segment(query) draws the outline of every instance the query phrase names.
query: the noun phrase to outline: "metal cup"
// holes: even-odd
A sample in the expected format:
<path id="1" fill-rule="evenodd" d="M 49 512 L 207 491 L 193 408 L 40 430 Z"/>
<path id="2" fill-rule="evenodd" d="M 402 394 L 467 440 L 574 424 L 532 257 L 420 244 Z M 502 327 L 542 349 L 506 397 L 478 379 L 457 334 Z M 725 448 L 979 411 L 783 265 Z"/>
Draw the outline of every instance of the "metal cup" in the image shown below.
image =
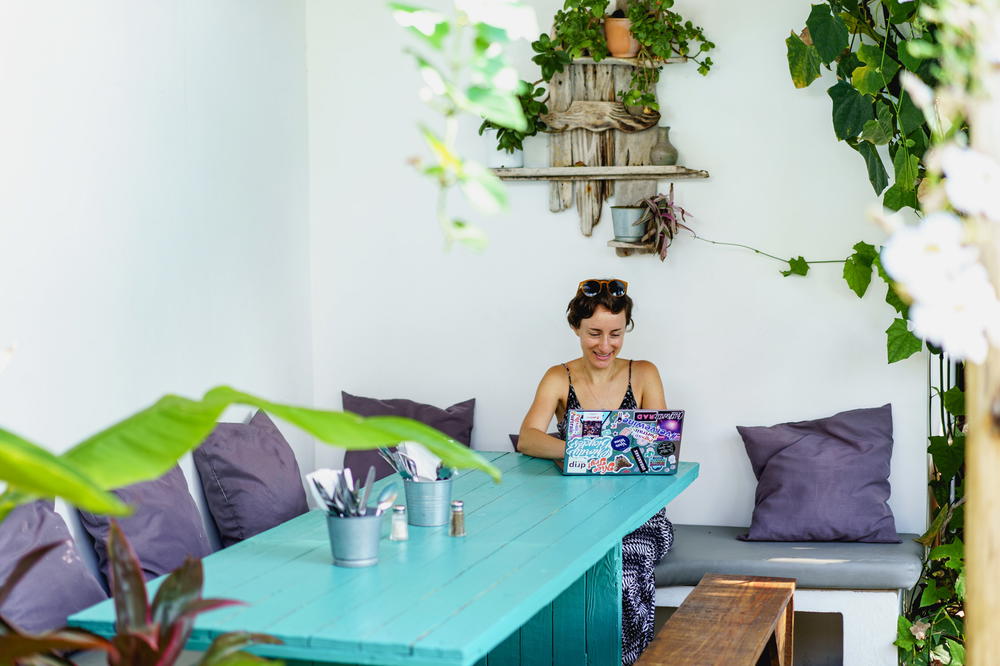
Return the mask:
<path id="1" fill-rule="evenodd" d="M 341 517 L 327 513 L 327 520 L 329 536 L 334 565 L 345 567 L 365 567 L 377 564 L 381 533 L 382 515 L 374 516 L 374 507 L 370 507 L 368 515 L 359 517 Z"/>
<path id="2" fill-rule="evenodd" d="M 452 478 L 444 480 L 419 482 L 410 480 L 404 480 L 404 486 L 409 524 L 416 526 L 440 526 L 448 523 L 450 514 L 450 505 L 452 486 Z"/>

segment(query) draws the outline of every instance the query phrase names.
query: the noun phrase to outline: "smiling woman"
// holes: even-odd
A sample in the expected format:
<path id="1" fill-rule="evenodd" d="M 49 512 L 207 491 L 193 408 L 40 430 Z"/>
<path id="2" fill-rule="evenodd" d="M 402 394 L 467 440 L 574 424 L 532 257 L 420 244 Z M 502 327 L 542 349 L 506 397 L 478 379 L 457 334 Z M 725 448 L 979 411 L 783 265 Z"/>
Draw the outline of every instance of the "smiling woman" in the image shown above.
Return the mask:
<path id="1" fill-rule="evenodd" d="M 567 322 L 580 341 L 581 354 L 579 358 L 549 368 L 540 382 L 533 402 L 520 428 L 518 451 L 531 456 L 555 460 L 560 467 L 565 449 L 565 426 L 567 411 L 576 409 L 599 410 L 622 409 L 666 409 L 662 383 L 656 366 L 652 362 L 619 358 L 625 334 L 632 328 L 633 301 L 627 294 L 628 283 L 614 278 L 582 280 L 567 308 Z M 671 548 L 674 529 L 662 509 L 642 526 L 624 538 L 622 544 L 623 568 L 622 603 L 622 664 L 633 664 L 654 635 L 655 585 L 652 569 Z M 559 438 L 544 432 L 554 415 L 558 421 Z"/>

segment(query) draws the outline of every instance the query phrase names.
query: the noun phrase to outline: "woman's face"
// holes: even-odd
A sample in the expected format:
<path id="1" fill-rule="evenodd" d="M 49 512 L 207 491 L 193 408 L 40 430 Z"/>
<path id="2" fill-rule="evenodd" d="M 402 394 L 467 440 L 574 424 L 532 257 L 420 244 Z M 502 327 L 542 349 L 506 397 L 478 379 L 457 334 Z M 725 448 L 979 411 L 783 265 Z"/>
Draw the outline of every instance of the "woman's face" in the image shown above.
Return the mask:
<path id="1" fill-rule="evenodd" d="M 615 314 L 603 306 L 598 306 L 591 317 L 582 320 L 579 327 L 575 332 L 579 336 L 584 361 L 596 368 L 605 368 L 610 366 L 621 349 L 626 325 L 626 316 L 624 311 Z"/>

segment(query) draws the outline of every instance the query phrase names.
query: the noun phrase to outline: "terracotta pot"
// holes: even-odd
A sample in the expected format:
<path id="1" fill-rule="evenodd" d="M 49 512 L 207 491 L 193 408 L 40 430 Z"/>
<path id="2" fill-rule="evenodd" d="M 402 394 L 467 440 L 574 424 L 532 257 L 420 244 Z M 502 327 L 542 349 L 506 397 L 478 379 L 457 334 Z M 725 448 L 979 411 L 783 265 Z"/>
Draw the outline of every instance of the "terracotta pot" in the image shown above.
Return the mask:
<path id="1" fill-rule="evenodd" d="M 613 57 L 626 58 L 635 57 L 639 49 L 639 44 L 632 34 L 630 19 L 605 17 L 604 22 L 604 29 L 608 50 Z"/>

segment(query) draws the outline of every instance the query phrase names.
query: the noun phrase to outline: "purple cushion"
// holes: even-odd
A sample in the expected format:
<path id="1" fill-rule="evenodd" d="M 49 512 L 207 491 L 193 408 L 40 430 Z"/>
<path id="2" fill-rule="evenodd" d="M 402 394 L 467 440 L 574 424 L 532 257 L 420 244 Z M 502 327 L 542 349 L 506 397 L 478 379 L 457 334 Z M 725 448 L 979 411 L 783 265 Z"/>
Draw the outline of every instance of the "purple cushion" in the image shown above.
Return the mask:
<path id="1" fill-rule="evenodd" d="M 816 420 L 778 424 L 770 427 L 738 427 L 758 482 L 751 528 L 743 540 L 758 541 L 851 541 L 881 543 L 900 543 L 888 502 L 891 489 L 888 481 L 893 440 L 891 404 L 879 408 L 857 409 Z"/>
<path id="2" fill-rule="evenodd" d="M 453 405 L 445 409 L 405 399 L 389 399 L 383 400 L 352 395 L 342 391 L 343 409 L 364 417 L 389 415 L 411 418 L 437 429 L 466 446 L 470 446 L 474 419 L 475 399 L 470 399 Z M 359 475 L 363 479 L 371 465 L 376 465 L 376 479 L 395 473 L 393 469 L 381 459 L 376 451 L 366 450 L 348 450 L 345 455 L 344 467 L 350 469 L 356 479 Z"/>
<path id="3" fill-rule="evenodd" d="M 218 529 L 222 546 L 228 546 L 260 533 L 307 511 L 308 507 L 299 469 L 291 448 L 269 417 L 259 410 L 248 424 L 220 423 L 193 455 L 211 515 Z"/>
<path id="4" fill-rule="evenodd" d="M 108 597 L 100 584 L 82 560 L 65 522 L 53 509 L 53 503 L 46 501 L 36 501 L 14 509 L 0 525 L 0 582 L 5 581 L 20 558 L 37 547 L 59 541 L 64 543 L 47 554 L 25 575 L 0 607 L 0 614 L 14 626 L 32 633 L 50 630 L 65 626 L 68 615 L 84 609 Z"/>
<path id="5" fill-rule="evenodd" d="M 139 558 L 144 576 L 148 580 L 170 572 L 180 566 L 188 555 L 199 559 L 211 553 L 211 547 L 202 522 L 201 515 L 190 493 L 182 470 L 177 465 L 157 480 L 138 483 L 112 491 L 135 510 L 131 516 L 116 519 Z M 99 567 L 106 580 L 110 583 L 107 544 L 111 518 L 79 510 L 82 524 L 92 539 Z"/>

